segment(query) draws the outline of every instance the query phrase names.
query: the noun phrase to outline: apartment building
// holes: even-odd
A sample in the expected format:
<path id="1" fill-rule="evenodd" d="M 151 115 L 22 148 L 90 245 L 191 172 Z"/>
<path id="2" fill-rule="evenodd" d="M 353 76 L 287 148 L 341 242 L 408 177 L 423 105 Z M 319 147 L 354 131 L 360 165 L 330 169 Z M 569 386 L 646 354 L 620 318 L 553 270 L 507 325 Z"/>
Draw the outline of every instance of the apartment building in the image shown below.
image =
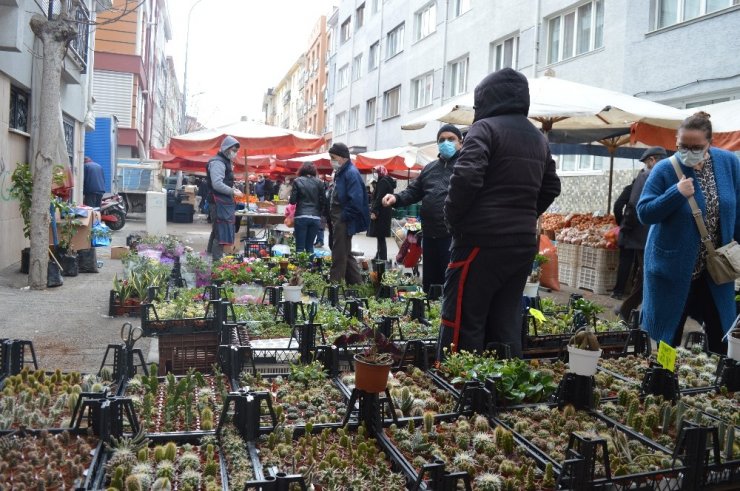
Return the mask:
<path id="1" fill-rule="evenodd" d="M 168 56 L 157 65 L 156 88 L 156 94 L 154 100 L 154 108 L 152 116 L 151 148 L 162 148 L 167 146 L 171 137 L 181 133 L 182 119 L 182 104 L 183 98 L 178 82 L 174 64 L 174 58 Z"/>
<path id="2" fill-rule="evenodd" d="M 294 130 L 305 130 L 307 107 L 304 93 L 307 85 L 308 73 L 306 67 L 306 57 L 303 53 L 293 64 L 280 82 L 273 88 L 268 90 L 263 99 L 263 107 L 266 124 Z"/>
<path id="3" fill-rule="evenodd" d="M 38 136 L 39 104 L 42 70 L 41 63 L 37 54 L 41 49 L 41 44 L 30 29 L 29 22 L 33 15 L 51 15 L 59 13 L 59 1 L 15 0 L 0 3 L 0 236 L 2 243 L 0 250 L 0 269 L 20 261 L 20 250 L 29 244 L 23 235 L 23 223 L 18 207 L 18 202 L 10 196 L 11 176 L 18 163 L 30 162 Z M 90 20 L 94 19 L 96 2 L 89 0 L 83 0 L 76 8 L 74 13 L 79 20 L 77 36 L 67 52 L 62 75 L 61 96 L 64 141 L 69 164 L 75 179 L 75 188 L 73 197 L 77 202 L 82 202 L 82 169 L 85 127 L 90 118 L 93 53 L 91 47 Z"/>
<path id="4" fill-rule="evenodd" d="M 342 0 L 328 23 L 329 48 L 327 110 L 333 138 L 356 148 L 371 150 L 431 142 L 435 137 L 437 125 L 415 131 L 402 131 L 400 125 L 470 92 L 487 73 L 510 66 L 531 77 L 552 73 L 561 78 L 627 93 L 683 108 L 740 98 L 740 37 L 733 34 L 740 23 L 740 0 L 496 0 Z M 573 211 L 598 209 L 600 196 L 606 196 L 608 158 L 588 155 L 562 155 L 558 164 L 562 177 L 588 177 L 590 179 L 564 180 L 564 194 L 555 205 Z M 639 167 L 639 163 L 619 159 L 613 190 L 617 195 Z"/>
<path id="5" fill-rule="evenodd" d="M 164 45 L 173 38 L 166 0 L 146 0 L 136 4 L 137 8 L 122 16 L 121 11 L 126 8 L 127 0 L 112 0 L 114 10 L 101 13 L 100 20 L 117 20 L 97 26 L 95 33 L 94 95 L 95 99 L 95 116 L 115 116 L 118 121 L 118 158 L 147 158 L 152 146 L 163 146 L 166 142 L 158 127 L 155 131 L 155 118 L 160 128 L 168 103 L 180 107 L 179 101 L 165 101 L 157 97 L 165 92 L 162 84 L 166 85 L 175 75 L 168 71 Z"/>
<path id="6" fill-rule="evenodd" d="M 306 113 L 301 130 L 313 134 L 324 134 L 327 116 L 325 106 L 327 89 L 326 85 L 327 75 L 326 65 L 327 45 L 326 16 L 321 16 L 314 27 L 309 40 L 309 46 L 306 52 L 306 67 L 307 77 L 304 97 L 306 108 Z"/>

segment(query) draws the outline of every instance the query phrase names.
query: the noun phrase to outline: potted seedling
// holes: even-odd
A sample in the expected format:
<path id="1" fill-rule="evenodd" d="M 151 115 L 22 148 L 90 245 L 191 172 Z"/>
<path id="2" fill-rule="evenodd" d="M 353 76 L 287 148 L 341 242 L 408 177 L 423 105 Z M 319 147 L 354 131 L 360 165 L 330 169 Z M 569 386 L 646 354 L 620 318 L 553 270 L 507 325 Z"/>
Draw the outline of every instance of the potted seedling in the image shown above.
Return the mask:
<path id="1" fill-rule="evenodd" d="M 570 339 L 568 346 L 569 360 L 569 366 L 570 370 L 578 375 L 591 376 L 595 374 L 598 362 L 602 352 L 597 337 L 590 327 L 580 327 Z"/>
<path id="2" fill-rule="evenodd" d="M 740 361 L 740 317 L 739 315 L 734 324 L 733 328 L 729 331 L 727 335 L 728 341 L 728 347 L 727 356 L 728 358 L 736 361 Z"/>
<path id="3" fill-rule="evenodd" d="M 550 260 L 547 256 L 539 253 L 535 255 L 532 267 L 532 270 L 527 280 L 523 294 L 524 296 L 531 297 L 536 297 L 538 292 L 540 281 L 542 266 Z"/>
<path id="4" fill-rule="evenodd" d="M 295 270 L 289 279 L 288 282 L 283 284 L 283 289 L 284 299 L 289 302 L 300 302 L 302 298 L 302 279 L 299 271 Z"/>

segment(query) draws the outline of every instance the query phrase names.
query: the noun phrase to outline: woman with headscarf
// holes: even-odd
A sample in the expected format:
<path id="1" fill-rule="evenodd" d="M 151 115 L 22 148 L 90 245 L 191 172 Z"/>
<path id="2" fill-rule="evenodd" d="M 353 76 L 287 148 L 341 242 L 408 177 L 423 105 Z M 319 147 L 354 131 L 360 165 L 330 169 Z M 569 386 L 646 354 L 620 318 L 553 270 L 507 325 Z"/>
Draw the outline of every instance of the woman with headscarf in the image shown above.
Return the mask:
<path id="1" fill-rule="evenodd" d="M 711 146 L 712 126 L 708 114 L 699 112 L 684 120 L 678 131 L 675 155 L 656 164 L 646 182 L 637 206 L 638 217 L 643 224 L 651 225 L 644 253 L 644 280 L 642 324 L 653 339 L 675 346 L 680 344 L 686 319 L 690 316 L 703 324 L 709 350 L 718 353 L 725 353 L 728 348 L 722 337 L 731 327 L 736 314 L 734 282 L 716 284 L 707 270 L 707 249 L 702 241 L 689 201 L 693 197 L 697 204 L 712 244 L 717 248 L 733 240 L 740 240 L 740 222 L 738 218 L 740 203 L 740 163 L 733 153 Z"/>
<path id="2" fill-rule="evenodd" d="M 367 235 L 373 237 L 377 237 L 377 252 L 374 259 L 387 260 L 387 249 L 386 238 L 391 236 L 391 228 L 392 208 L 382 206 L 382 198 L 388 194 L 392 194 L 396 186 L 395 180 L 389 176 L 386 167 L 379 165 L 373 169 L 373 179 L 376 183 L 370 208 L 371 213 L 370 216 L 371 220 Z"/>

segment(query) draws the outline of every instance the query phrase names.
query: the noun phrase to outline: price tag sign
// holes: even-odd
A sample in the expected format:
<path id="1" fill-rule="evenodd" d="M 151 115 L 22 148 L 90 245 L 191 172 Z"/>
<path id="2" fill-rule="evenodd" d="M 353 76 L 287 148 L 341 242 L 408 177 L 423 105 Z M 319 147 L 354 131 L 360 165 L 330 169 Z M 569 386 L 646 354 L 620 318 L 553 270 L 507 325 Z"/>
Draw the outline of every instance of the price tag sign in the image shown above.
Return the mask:
<path id="1" fill-rule="evenodd" d="M 676 349 L 664 342 L 662 340 L 659 344 L 657 359 L 658 363 L 665 369 L 675 372 L 676 353 Z"/>

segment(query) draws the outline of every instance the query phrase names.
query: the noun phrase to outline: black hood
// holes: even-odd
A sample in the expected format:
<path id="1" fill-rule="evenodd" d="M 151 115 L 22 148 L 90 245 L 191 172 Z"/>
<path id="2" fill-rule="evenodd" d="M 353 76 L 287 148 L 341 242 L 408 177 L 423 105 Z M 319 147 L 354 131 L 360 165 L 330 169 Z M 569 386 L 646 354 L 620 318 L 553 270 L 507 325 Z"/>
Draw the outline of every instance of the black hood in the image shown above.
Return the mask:
<path id="1" fill-rule="evenodd" d="M 475 121 L 494 116 L 514 114 L 528 115 L 530 100 L 528 82 L 524 75 L 510 68 L 505 68 L 488 75 L 477 86 L 474 93 Z"/>

